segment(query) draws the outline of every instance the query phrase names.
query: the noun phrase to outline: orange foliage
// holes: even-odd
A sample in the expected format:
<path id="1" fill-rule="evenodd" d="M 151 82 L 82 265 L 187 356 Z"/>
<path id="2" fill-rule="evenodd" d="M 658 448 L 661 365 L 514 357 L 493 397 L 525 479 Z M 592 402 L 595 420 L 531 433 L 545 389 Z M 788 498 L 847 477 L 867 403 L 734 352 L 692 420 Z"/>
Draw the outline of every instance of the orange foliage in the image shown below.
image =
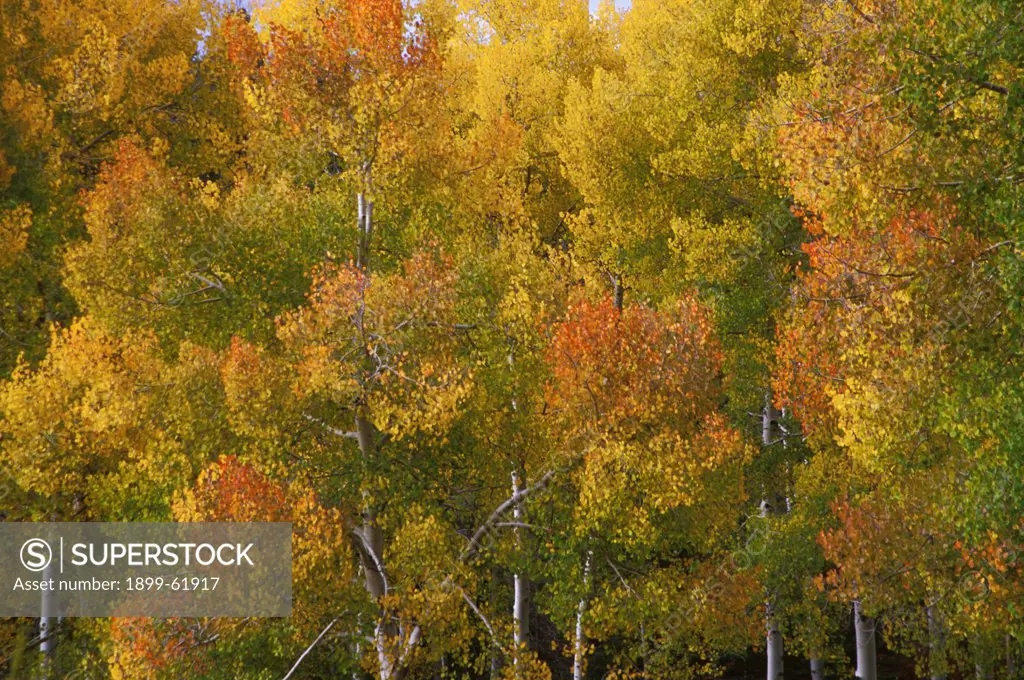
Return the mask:
<path id="1" fill-rule="evenodd" d="M 229 60 L 246 75 L 251 74 L 257 69 L 264 56 L 263 49 L 259 42 L 258 36 L 252 26 L 240 16 L 234 15 L 226 18 L 223 25 L 223 31 Z"/>
<path id="2" fill-rule="evenodd" d="M 192 522 L 229 521 L 234 522 L 291 522 L 293 526 L 292 552 L 293 556 L 294 620 L 298 623 L 308 622 L 324 611 L 343 607 L 353 595 L 354 561 L 348 540 L 349 516 L 338 509 L 323 506 L 316 493 L 300 482 L 281 480 L 281 471 L 267 471 L 233 456 L 223 456 L 201 473 L 194 486 L 178 496 L 173 504 L 175 521 Z"/>
<path id="3" fill-rule="evenodd" d="M 150 155 L 133 140 L 125 138 L 119 141 L 113 161 L 103 164 L 95 186 L 91 191 L 82 190 L 81 199 L 85 211 L 84 218 L 92 240 L 99 247 L 108 246 L 129 232 L 153 196 L 165 194 L 169 186 L 162 168 Z"/>
<path id="4" fill-rule="evenodd" d="M 268 87 L 283 120 L 294 129 L 317 128 L 344 143 L 354 143 L 341 132 L 353 125 L 353 116 L 340 114 L 363 108 L 372 109 L 385 119 L 394 102 L 388 102 L 406 82 L 429 70 L 435 70 L 439 63 L 434 43 L 421 21 L 409 18 L 401 0 L 361 0 L 345 4 L 344 10 L 329 13 L 310 26 L 282 25 L 269 16 L 268 39 L 262 43 L 255 28 L 239 16 L 228 17 L 222 28 L 230 60 L 247 77 Z M 358 138 L 381 123 L 369 121 L 370 129 L 347 130 Z"/>
<path id="5" fill-rule="evenodd" d="M 287 487 L 273 481 L 253 466 L 242 462 L 236 456 L 224 456 L 210 466 L 200 477 L 194 489 L 186 493 L 185 497 L 174 508 L 183 521 L 200 521 L 271 522 L 291 521 L 301 506 L 297 503 L 302 500 L 310 502 L 303 494 L 291 492 Z"/>
<path id="6" fill-rule="evenodd" d="M 314 492 L 298 482 L 286 482 L 235 456 L 224 456 L 204 469 L 193 487 L 178 495 L 173 504 L 174 520 L 183 522 L 291 522 L 293 526 L 293 623 L 300 635 L 305 636 L 324 611 L 339 611 L 352 601 L 355 577 L 354 564 L 347 537 L 348 523 L 339 510 L 323 507 Z M 236 625 L 229 619 L 182 619 L 116 618 L 111 621 L 111 642 L 110 667 L 115 677 L 136 680 L 173 672 L 181 677 L 200 675 L 207 664 L 206 653 L 217 639 L 259 632 L 261 624 Z"/>
<path id="7" fill-rule="evenodd" d="M 361 0 L 349 4 L 348 8 L 350 29 L 360 53 L 375 65 L 389 62 L 394 63 L 403 58 L 404 26 L 404 14 L 401 0 Z"/>
<path id="8" fill-rule="evenodd" d="M 723 353 L 713 333 L 709 315 L 694 297 L 685 297 L 667 314 L 639 305 L 631 305 L 619 311 L 608 298 L 598 303 L 580 301 L 570 309 L 565 320 L 555 326 L 547 357 L 554 376 L 548 390 L 550 402 L 568 417 L 610 428 L 636 429 L 648 422 L 693 422 L 716 407 L 720 388 L 717 381 Z"/>
<path id="9" fill-rule="evenodd" d="M 108 666 L 113 680 L 151 680 L 172 673 L 181 677 L 199 677 L 210 669 L 210 659 L 202 653 L 203 627 L 201 622 L 194 620 L 170 618 L 157 621 L 148 617 L 111 618 L 109 627 L 112 652 L 108 660 Z"/>
<path id="10" fill-rule="evenodd" d="M 230 345 L 224 354 L 220 372 L 231 422 L 237 432 L 255 436 L 272 437 L 280 432 L 282 425 L 286 427 L 287 419 L 282 421 L 282 416 L 288 412 L 288 405 L 293 402 L 289 380 L 284 367 L 267 355 L 264 349 L 233 336 Z"/>
<path id="11" fill-rule="evenodd" d="M 802 247 L 809 259 L 809 268 L 800 272 L 796 289 L 797 303 L 779 330 L 774 388 L 778 405 L 791 407 L 808 433 L 830 430 L 835 425 L 831 399 L 846 390 L 846 379 L 857 370 L 855 349 L 867 350 L 866 344 L 884 342 L 891 345 L 880 355 L 890 361 L 913 354 L 927 356 L 926 351 L 938 352 L 945 341 L 942 325 L 951 308 L 956 308 L 963 268 L 979 256 L 982 247 L 975 238 L 954 224 L 953 209 L 940 207 L 932 211 L 912 210 L 891 219 L 884 230 L 859 228 L 844 236 L 824 235 Z M 912 298 L 917 301 L 917 318 L 898 317 L 895 309 Z"/>

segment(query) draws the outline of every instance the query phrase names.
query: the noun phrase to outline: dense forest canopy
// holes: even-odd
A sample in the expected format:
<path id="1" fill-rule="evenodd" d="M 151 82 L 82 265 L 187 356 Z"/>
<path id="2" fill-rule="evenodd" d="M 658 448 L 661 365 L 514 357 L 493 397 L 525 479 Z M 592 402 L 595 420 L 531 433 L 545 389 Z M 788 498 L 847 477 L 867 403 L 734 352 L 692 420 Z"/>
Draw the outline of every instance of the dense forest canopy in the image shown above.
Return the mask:
<path id="1" fill-rule="evenodd" d="M 289 0 L 239 7 L 214 0 L 6 0 L 0 4 L 0 512 L 5 521 L 292 521 L 294 610 L 290 619 L 0 619 L 0 673 L 10 678 L 500 680 L 693 678 L 726 673 L 743 659 L 758 658 L 772 680 L 786 674 L 875 678 L 876 652 L 897 656 L 919 677 L 1018 677 L 1024 661 L 1024 253 L 1024 6 L 1017 0 L 636 0 L 628 10 L 571 0 Z"/>

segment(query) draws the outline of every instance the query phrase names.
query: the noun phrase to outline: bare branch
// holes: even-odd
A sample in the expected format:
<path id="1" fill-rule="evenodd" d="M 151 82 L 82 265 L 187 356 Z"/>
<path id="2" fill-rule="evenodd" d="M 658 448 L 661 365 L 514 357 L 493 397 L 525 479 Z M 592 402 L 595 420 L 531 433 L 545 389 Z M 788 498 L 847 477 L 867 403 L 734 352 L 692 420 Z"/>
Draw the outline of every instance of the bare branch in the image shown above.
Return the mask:
<path id="1" fill-rule="evenodd" d="M 497 507 L 491 515 L 476 531 L 463 551 L 460 559 L 464 560 L 473 555 L 479 547 L 479 543 L 490 527 L 494 525 L 502 515 L 528 495 L 542 489 L 548 485 L 555 474 L 555 470 L 550 470 L 531 486 L 514 493 Z"/>
<path id="2" fill-rule="evenodd" d="M 329 433 L 342 438 L 353 439 L 358 439 L 358 433 L 354 431 L 347 431 L 334 427 L 315 417 L 308 414 L 303 414 L 305 419 L 319 425 Z"/>
<path id="3" fill-rule="evenodd" d="M 492 626 L 486 617 L 482 613 L 475 603 L 461 587 L 455 586 L 459 591 L 463 599 L 471 609 L 481 620 L 488 631 L 496 648 L 502 649 L 497 636 Z"/>
<path id="4" fill-rule="evenodd" d="M 289 680 L 293 675 L 301 663 L 310 652 L 324 637 L 341 617 L 339 616 L 330 621 L 311 644 L 305 649 L 282 680 Z"/>

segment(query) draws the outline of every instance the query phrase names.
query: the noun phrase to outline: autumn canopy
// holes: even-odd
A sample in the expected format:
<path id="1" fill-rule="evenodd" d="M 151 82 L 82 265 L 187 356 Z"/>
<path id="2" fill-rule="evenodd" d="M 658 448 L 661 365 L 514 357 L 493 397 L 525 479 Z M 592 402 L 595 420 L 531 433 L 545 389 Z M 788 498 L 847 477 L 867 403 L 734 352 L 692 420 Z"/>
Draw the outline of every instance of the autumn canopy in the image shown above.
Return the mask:
<path id="1" fill-rule="evenodd" d="M 0 619 L 0 677 L 125 679 L 622 680 L 766 676 L 875 678 L 880 666 L 900 677 L 1021 678 L 1024 650 L 1024 19 L 1019 0 L 637 0 L 627 9 L 572 0 L 6 0 L 0 3 L 0 518 L 4 521 L 292 521 L 294 614 L 288 619 Z"/>

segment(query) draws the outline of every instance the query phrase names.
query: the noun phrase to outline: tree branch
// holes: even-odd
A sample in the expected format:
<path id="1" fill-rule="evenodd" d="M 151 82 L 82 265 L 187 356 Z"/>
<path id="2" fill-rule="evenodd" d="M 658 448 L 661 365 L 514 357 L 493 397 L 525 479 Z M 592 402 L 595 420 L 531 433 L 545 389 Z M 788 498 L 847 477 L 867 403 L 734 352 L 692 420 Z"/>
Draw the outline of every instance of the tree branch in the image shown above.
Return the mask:
<path id="1" fill-rule="evenodd" d="M 546 487 L 555 474 L 555 470 L 550 470 L 531 486 L 514 493 L 494 510 L 491 515 L 476 531 L 463 551 L 460 559 L 464 560 L 475 554 L 483 537 L 487 532 L 498 520 L 501 516 L 528 495 Z"/>
<path id="2" fill-rule="evenodd" d="M 358 433 L 354 431 L 346 431 L 339 428 L 336 428 L 315 417 L 308 414 L 303 414 L 304 419 L 319 425 L 329 433 L 342 438 L 353 439 L 358 439 Z"/>
<path id="3" fill-rule="evenodd" d="M 301 654 L 288 672 L 281 680 L 289 680 L 293 675 L 301 663 L 310 652 L 324 637 L 340 618 L 340 616 L 331 620 L 323 630 L 319 634 L 316 638 Z"/>

